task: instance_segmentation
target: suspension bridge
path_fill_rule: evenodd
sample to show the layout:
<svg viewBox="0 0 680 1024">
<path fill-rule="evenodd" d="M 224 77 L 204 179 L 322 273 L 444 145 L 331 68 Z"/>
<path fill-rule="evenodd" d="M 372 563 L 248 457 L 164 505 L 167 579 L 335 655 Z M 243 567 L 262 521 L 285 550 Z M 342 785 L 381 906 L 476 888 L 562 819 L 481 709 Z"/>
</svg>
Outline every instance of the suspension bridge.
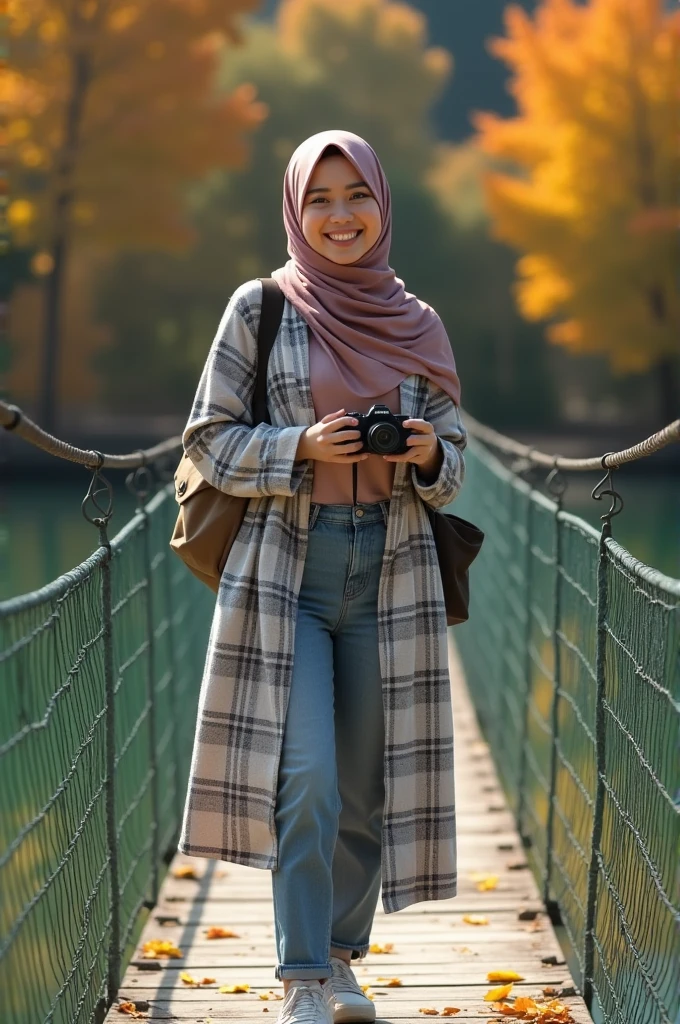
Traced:
<svg viewBox="0 0 680 1024">
<path fill-rule="evenodd" d="M 680 419 L 632 448 L 587 459 L 569 459 L 529 449 L 468 418 L 467 479 L 454 509 L 484 529 L 486 541 L 471 571 L 471 619 L 448 633 L 456 734 L 456 773 L 461 881 L 456 899 L 415 905 L 399 915 L 376 914 L 372 950 L 356 971 L 383 1020 L 446 1016 L 466 1021 L 514 1019 L 632 1024 L 676 1024 L 680 1018 L 680 904 L 678 878 L 680 767 L 680 583 L 636 559 L 613 538 L 612 521 L 622 511 L 614 471 L 680 439 Z M 30 443 L 87 468 L 92 479 L 82 511 L 93 526 L 93 554 L 53 582 L 0 604 L 0 682 L 4 713 L 0 720 L 0 1018 L 4 1024 L 98 1024 L 125 1018 L 206 1022 L 278 1012 L 269 874 L 187 857 L 176 852 L 195 724 L 197 701 L 214 597 L 171 553 L 168 544 L 176 514 L 172 479 L 180 438 L 125 456 L 80 450 L 45 433 L 14 407 L 0 402 L 0 423 Z M 601 473 L 592 495 L 607 504 L 600 532 L 562 507 L 570 471 Z M 127 470 L 138 511 L 117 535 L 110 538 L 111 492 L 104 470 Z"/>
</svg>

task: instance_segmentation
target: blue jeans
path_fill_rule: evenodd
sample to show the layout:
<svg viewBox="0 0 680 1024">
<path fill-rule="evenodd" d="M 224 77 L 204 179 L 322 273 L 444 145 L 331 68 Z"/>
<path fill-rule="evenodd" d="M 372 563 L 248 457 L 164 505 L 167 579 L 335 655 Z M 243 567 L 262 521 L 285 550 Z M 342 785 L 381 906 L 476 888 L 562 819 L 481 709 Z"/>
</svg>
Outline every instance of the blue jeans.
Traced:
<svg viewBox="0 0 680 1024">
<path fill-rule="evenodd" d="M 275 817 L 278 840 L 278 867 L 272 874 L 278 978 L 326 978 L 331 976 L 330 949 L 351 950 L 353 959 L 366 956 L 381 880 L 381 835 L 384 804 L 384 726 L 382 684 L 378 643 L 377 604 L 389 501 L 349 505 L 311 503 L 308 548 L 299 597 L 294 662 L 279 770 Z"/>
</svg>

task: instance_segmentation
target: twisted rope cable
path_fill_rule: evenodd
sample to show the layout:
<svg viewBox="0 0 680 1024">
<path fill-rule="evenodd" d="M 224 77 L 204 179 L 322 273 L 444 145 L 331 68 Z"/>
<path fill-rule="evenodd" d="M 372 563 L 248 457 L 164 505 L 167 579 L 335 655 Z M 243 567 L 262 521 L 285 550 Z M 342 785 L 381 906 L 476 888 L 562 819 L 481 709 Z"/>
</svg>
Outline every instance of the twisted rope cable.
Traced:
<svg viewBox="0 0 680 1024">
<path fill-rule="evenodd" d="M 671 443 L 680 441 L 680 419 L 674 421 L 644 440 L 626 450 L 588 458 L 571 458 L 541 452 L 532 447 L 520 443 L 496 431 L 464 413 L 464 419 L 468 432 L 474 437 L 496 450 L 521 457 L 536 465 L 568 471 L 586 471 L 618 466 L 652 454 Z M 17 407 L 0 400 L 0 425 L 50 454 L 92 468 L 135 469 L 181 448 L 181 436 L 172 437 L 149 448 L 125 454 L 104 454 L 80 449 L 45 432 Z"/>
<path fill-rule="evenodd" d="M 635 445 L 625 450 L 587 458 L 571 458 L 542 452 L 509 438 L 476 420 L 468 414 L 464 414 L 464 421 L 470 434 L 488 446 L 502 452 L 521 457 L 535 465 L 569 471 L 586 471 L 618 466 L 652 454 L 671 443 L 680 441 L 680 419 L 673 421 L 659 431 Z"/>
<path fill-rule="evenodd" d="M 134 469 L 152 462 L 182 447 L 181 436 L 172 437 L 147 449 L 138 449 L 134 452 L 125 454 L 104 454 L 80 449 L 51 435 L 38 426 L 17 407 L 0 400 L 0 424 L 6 429 L 13 432 L 29 443 L 57 457 L 83 465 L 90 469 L 114 468 L 121 469 Z"/>
</svg>

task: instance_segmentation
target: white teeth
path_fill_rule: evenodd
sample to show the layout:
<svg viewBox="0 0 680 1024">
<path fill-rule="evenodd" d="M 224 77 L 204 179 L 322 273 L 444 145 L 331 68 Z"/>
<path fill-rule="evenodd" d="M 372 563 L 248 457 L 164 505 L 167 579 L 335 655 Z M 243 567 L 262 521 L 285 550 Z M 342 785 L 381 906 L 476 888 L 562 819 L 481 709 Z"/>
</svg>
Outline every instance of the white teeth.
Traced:
<svg viewBox="0 0 680 1024">
<path fill-rule="evenodd" d="M 359 232 L 355 231 L 353 232 L 339 234 L 329 233 L 329 237 L 333 240 L 340 241 L 351 240 L 358 236 Z"/>
</svg>

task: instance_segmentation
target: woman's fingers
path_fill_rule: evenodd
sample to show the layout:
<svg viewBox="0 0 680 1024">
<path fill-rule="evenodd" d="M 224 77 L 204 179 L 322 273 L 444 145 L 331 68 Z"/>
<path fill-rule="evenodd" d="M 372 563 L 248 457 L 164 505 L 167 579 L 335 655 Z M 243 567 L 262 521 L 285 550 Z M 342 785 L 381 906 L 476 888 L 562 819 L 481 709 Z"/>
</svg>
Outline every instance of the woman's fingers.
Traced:
<svg viewBox="0 0 680 1024">
<path fill-rule="evenodd" d="M 330 422 L 340 416 L 344 415 L 345 409 L 343 408 L 327 414 L 319 421 L 325 423 Z"/>
</svg>

